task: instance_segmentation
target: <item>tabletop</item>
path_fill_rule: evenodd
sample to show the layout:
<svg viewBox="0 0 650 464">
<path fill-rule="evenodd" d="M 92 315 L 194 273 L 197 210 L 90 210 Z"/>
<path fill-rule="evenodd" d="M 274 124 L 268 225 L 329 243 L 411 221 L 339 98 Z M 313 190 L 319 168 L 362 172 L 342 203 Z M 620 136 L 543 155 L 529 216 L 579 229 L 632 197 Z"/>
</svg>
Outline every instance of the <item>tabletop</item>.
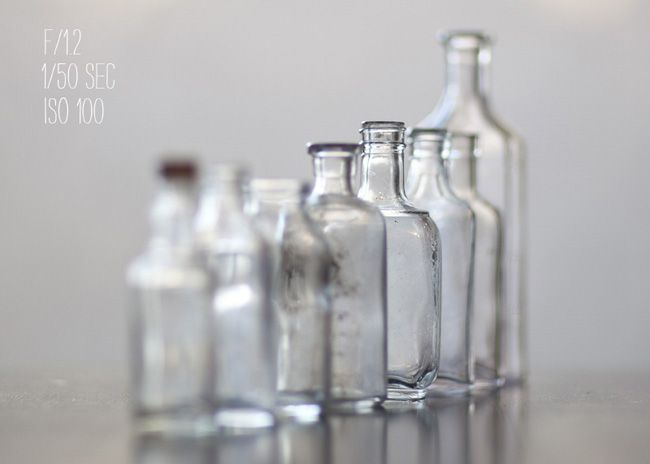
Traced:
<svg viewBox="0 0 650 464">
<path fill-rule="evenodd" d="M 436 400 L 417 408 L 389 408 L 365 415 L 331 415 L 321 423 L 309 425 L 282 424 L 274 429 L 245 435 L 174 439 L 134 434 L 131 429 L 124 375 L 93 371 L 13 371 L 0 371 L 0 463 L 131 464 L 297 463 L 381 463 L 499 464 L 556 463 L 650 463 L 650 373 L 603 373 L 573 372 L 535 373 L 525 388 L 506 388 L 495 394 L 470 399 Z"/>
</svg>

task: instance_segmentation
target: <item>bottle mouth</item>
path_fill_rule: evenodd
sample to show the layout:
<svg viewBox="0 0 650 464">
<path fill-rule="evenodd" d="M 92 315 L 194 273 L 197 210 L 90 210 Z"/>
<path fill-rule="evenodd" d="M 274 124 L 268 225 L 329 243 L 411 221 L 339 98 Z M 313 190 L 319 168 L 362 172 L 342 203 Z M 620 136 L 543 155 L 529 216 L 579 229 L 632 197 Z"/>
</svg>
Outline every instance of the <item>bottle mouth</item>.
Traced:
<svg viewBox="0 0 650 464">
<path fill-rule="evenodd" d="M 421 142 L 440 142 L 444 141 L 448 134 L 447 130 L 438 128 L 420 128 L 417 127 L 413 128 L 409 128 L 407 132 L 407 139 L 410 144 Z"/>
<path fill-rule="evenodd" d="M 351 143 L 327 142 L 329 143 L 311 143 L 307 144 L 307 151 L 310 156 L 320 158 L 353 158 L 359 151 L 359 144 Z"/>
<path fill-rule="evenodd" d="M 399 121 L 366 121 L 362 123 L 360 131 L 363 143 L 389 143 L 404 144 L 405 124 Z"/>
<path fill-rule="evenodd" d="M 493 40 L 489 35 L 479 30 L 446 30 L 438 32 L 437 36 L 438 42 L 444 46 L 451 49 L 461 51 L 478 51 L 483 48 L 492 44 Z"/>
</svg>

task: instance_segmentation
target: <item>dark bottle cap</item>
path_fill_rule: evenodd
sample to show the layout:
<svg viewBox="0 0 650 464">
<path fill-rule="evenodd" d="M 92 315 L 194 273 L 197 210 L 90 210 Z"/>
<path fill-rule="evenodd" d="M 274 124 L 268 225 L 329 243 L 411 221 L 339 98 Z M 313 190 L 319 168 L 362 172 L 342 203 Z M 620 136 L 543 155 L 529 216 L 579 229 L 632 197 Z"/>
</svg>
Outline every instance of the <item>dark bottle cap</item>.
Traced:
<svg viewBox="0 0 650 464">
<path fill-rule="evenodd" d="M 161 177 L 167 180 L 182 180 L 190 182 L 194 181 L 197 178 L 198 170 L 195 160 L 184 158 L 177 157 L 179 158 L 170 158 L 162 160 L 160 163 L 158 172 Z"/>
</svg>

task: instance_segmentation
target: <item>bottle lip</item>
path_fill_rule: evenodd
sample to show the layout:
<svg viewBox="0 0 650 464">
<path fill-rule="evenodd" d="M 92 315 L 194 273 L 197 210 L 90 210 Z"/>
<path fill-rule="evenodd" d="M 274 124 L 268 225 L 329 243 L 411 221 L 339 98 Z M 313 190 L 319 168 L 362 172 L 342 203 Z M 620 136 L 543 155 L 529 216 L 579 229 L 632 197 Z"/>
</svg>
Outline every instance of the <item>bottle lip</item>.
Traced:
<svg viewBox="0 0 650 464">
<path fill-rule="evenodd" d="M 352 158 L 359 152 L 359 143 L 335 142 L 319 142 L 317 143 L 308 143 L 307 148 L 308 154 L 313 157 L 324 158 Z"/>
<path fill-rule="evenodd" d="M 493 37 L 480 30 L 467 30 L 459 29 L 457 30 L 443 30 L 438 32 L 437 37 L 438 42 L 444 46 L 457 50 L 468 50 L 479 50 L 494 43 Z"/>
<path fill-rule="evenodd" d="M 362 141 L 364 144 L 369 143 L 387 143 L 404 144 L 404 136 L 406 128 L 404 122 L 398 121 L 363 121 L 359 131 L 362 135 Z"/>
<path fill-rule="evenodd" d="M 440 142 L 444 141 L 447 136 L 448 132 L 447 130 L 440 128 L 425 128 L 415 127 L 407 129 L 407 138 L 409 143 L 422 142 Z"/>
</svg>

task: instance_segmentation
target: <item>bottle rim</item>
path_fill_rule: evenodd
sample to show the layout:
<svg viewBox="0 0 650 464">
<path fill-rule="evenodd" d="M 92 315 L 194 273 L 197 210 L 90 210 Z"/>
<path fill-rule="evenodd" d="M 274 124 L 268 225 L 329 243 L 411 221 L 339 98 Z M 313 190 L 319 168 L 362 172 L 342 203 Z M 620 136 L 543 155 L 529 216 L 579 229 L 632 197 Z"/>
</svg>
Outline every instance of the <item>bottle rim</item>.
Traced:
<svg viewBox="0 0 650 464">
<path fill-rule="evenodd" d="M 313 157 L 324 158 L 328 157 L 333 158 L 351 158 L 358 154 L 359 150 L 359 143 L 337 142 L 319 142 L 317 143 L 308 143 L 307 148 L 308 154 Z"/>
</svg>

